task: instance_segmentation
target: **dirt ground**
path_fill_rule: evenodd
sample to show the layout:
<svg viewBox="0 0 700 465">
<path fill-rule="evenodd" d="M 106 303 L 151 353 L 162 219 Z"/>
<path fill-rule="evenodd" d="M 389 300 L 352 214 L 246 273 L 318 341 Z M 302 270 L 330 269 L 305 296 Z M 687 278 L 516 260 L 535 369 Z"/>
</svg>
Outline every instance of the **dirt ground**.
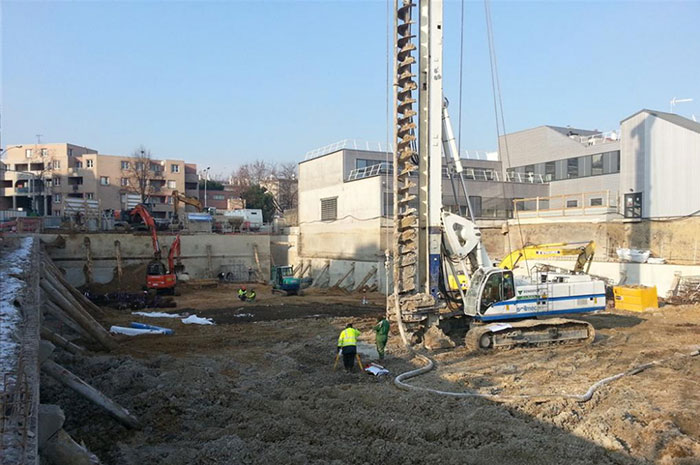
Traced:
<svg viewBox="0 0 700 465">
<path fill-rule="evenodd" d="M 149 319 L 125 313 L 110 312 L 109 325 L 141 321 L 176 329 L 173 336 L 123 337 L 118 352 L 79 358 L 60 353 L 57 360 L 136 414 L 144 425 L 139 431 L 127 430 L 96 407 L 47 378 L 42 378 L 42 403 L 58 403 L 66 410 L 66 429 L 108 464 L 424 464 L 700 464 L 700 427 L 696 417 L 700 409 L 700 357 L 677 359 L 603 386 L 587 404 L 568 400 L 497 402 L 475 398 L 463 399 L 400 390 L 393 385 L 393 376 L 422 364 L 400 347 L 398 335 L 392 333 L 385 363 L 392 375 L 380 378 L 364 374 L 332 370 L 337 335 L 347 321 L 354 321 L 366 342 L 373 342 L 371 326 L 384 307 L 383 295 L 367 295 L 369 303 L 362 305 L 362 296 L 310 291 L 303 296 L 284 297 L 270 294 L 269 288 L 257 285 L 258 299 L 254 304 L 237 301 L 234 285 L 215 288 L 185 289 L 174 312 L 185 312 L 213 318 L 217 326 L 184 325 L 177 319 Z M 645 362 L 689 352 L 700 343 L 700 306 L 666 306 L 658 311 L 640 314 L 611 312 L 585 317 L 597 328 L 597 338 L 591 345 L 474 353 L 462 348 L 431 354 L 438 367 L 409 383 L 445 390 L 511 394 L 582 393 L 597 380 Z"/>
</svg>

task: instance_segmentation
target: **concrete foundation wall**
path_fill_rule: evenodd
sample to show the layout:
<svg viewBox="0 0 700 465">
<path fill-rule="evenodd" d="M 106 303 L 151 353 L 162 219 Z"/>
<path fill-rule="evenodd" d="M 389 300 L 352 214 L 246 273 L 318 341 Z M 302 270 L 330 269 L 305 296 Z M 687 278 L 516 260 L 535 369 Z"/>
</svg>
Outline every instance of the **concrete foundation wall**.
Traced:
<svg viewBox="0 0 700 465">
<path fill-rule="evenodd" d="M 299 234 L 282 234 L 280 235 L 270 235 L 270 250 L 272 258 L 272 263 L 275 265 L 296 265 L 298 261 Z"/>
<path fill-rule="evenodd" d="M 378 284 L 379 292 L 386 293 L 386 278 L 384 261 L 360 261 L 314 258 L 300 258 L 299 262 L 302 262 L 306 264 L 311 263 L 310 275 L 314 278 L 314 283 L 318 282 L 319 277 L 323 283 L 328 282 L 330 287 L 334 285 L 350 270 L 352 263 L 356 263 L 354 271 L 341 285 L 341 287 L 348 287 L 351 283 L 353 288 L 357 287 L 373 266 L 377 267 L 377 274 L 367 282 L 367 285 Z M 319 276 L 327 262 L 330 262 L 330 280 L 327 271 L 324 276 Z M 309 272 L 304 275 L 309 277 Z"/>
<path fill-rule="evenodd" d="M 524 224 L 511 223 L 509 236 L 512 250 L 518 249 L 524 244 L 540 244 L 556 242 L 574 242 L 594 240 L 596 244 L 595 261 L 617 260 L 616 248 L 650 249 L 655 256 L 664 257 L 667 262 L 683 265 L 700 264 L 700 218 L 688 218 L 675 221 L 618 221 L 608 222 Z M 509 253 L 509 243 L 507 237 L 502 235 L 499 228 L 488 229 L 484 228 L 481 234 L 491 257 L 500 259 Z"/>
<path fill-rule="evenodd" d="M 88 240 L 92 259 L 92 278 L 94 282 L 107 283 L 114 279 L 117 265 L 115 241 L 119 241 L 123 266 L 146 263 L 152 259 L 153 253 L 150 236 L 145 234 L 77 234 L 64 237 L 66 243 L 64 248 L 50 247 L 49 252 L 55 263 L 66 270 L 66 277 L 74 286 L 80 286 L 86 283 L 85 265 L 87 254 L 86 238 Z M 215 277 L 221 266 L 239 264 L 257 270 L 254 254 L 254 245 L 257 245 L 260 263 L 264 279 L 269 279 L 270 253 L 270 235 L 234 235 L 198 234 L 196 235 L 181 235 L 181 250 L 182 260 L 186 270 L 193 279 Z M 167 264 L 167 256 L 172 242 L 176 236 L 160 236 L 163 262 Z M 43 234 L 41 238 L 44 243 L 51 243 L 56 240 L 57 235 Z"/>
</svg>

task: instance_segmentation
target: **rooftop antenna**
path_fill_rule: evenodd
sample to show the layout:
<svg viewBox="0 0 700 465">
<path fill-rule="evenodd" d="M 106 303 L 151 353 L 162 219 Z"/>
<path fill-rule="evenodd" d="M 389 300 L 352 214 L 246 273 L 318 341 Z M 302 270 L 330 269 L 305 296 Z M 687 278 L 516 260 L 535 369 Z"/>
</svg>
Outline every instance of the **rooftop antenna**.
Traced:
<svg viewBox="0 0 700 465">
<path fill-rule="evenodd" d="M 681 103 L 692 102 L 694 98 L 691 98 L 679 99 L 675 97 L 670 100 L 670 112 L 673 113 L 674 107 L 676 104 Z"/>
<path fill-rule="evenodd" d="M 41 144 L 41 140 L 42 134 L 36 134 L 37 142 L 37 144 Z"/>
</svg>

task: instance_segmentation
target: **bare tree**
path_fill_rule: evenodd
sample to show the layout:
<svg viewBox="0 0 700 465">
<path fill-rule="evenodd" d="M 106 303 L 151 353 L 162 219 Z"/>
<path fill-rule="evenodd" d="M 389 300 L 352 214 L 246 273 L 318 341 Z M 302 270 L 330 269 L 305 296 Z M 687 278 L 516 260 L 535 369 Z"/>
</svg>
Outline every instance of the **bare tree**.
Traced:
<svg viewBox="0 0 700 465">
<path fill-rule="evenodd" d="M 290 163 L 281 163 L 277 168 L 278 198 L 278 202 L 282 209 L 296 208 L 298 203 L 297 164 L 292 162 Z"/>
<path fill-rule="evenodd" d="M 163 167 L 158 163 L 155 164 L 150 150 L 142 145 L 132 152 L 131 158 L 128 162 L 128 166 L 122 166 L 122 170 L 123 178 L 127 179 L 128 185 L 122 187 L 131 192 L 138 194 L 142 203 L 156 191 L 160 188 L 160 182 L 155 182 L 163 179 Z"/>
<path fill-rule="evenodd" d="M 230 182 L 235 185 L 245 187 L 253 185 L 259 185 L 264 181 L 268 180 L 272 176 L 276 175 L 276 166 L 263 160 L 257 160 L 251 163 L 247 163 L 242 165 L 233 172 L 230 177 Z"/>
<path fill-rule="evenodd" d="M 286 163 L 282 163 L 278 165 L 276 170 L 277 172 L 277 177 L 281 179 L 297 179 L 297 167 L 298 167 L 297 163 L 291 162 Z"/>
<path fill-rule="evenodd" d="M 248 170 L 250 174 L 250 178 L 251 184 L 256 185 L 260 185 L 264 181 L 275 175 L 276 169 L 275 165 L 262 160 L 257 160 L 250 164 Z"/>
</svg>

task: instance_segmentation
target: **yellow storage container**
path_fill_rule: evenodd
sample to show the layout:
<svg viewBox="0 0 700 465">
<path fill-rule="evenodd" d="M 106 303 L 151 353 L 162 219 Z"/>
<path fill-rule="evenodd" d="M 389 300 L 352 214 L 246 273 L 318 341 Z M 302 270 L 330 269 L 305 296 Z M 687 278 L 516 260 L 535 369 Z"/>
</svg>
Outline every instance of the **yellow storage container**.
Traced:
<svg viewBox="0 0 700 465">
<path fill-rule="evenodd" d="M 658 303 L 657 290 L 655 286 L 651 287 L 641 286 L 614 286 L 613 290 L 615 301 L 615 308 L 618 309 L 632 311 L 644 311 L 648 309 L 658 309 Z"/>
</svg>

